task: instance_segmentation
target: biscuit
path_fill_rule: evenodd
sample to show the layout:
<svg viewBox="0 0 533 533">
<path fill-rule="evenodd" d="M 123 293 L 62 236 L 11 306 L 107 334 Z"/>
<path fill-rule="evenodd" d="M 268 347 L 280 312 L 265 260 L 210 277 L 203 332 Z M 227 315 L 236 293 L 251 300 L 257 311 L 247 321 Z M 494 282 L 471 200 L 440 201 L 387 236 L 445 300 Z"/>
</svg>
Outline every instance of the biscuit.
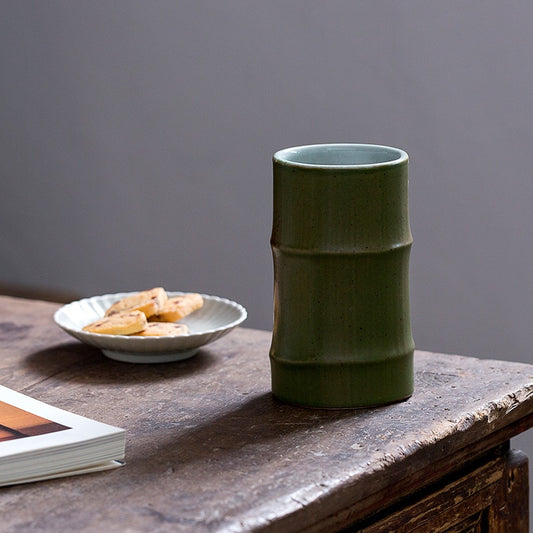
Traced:
<svg viewBox="0 0 533 533">
<path fill-rule="evenodd" d="M 83 331 L 102 334 L 113 335 L 129 335 L 143 330 L 147 325 L 147 320 L 145 314 L 140 311 L 132 311 L 130 312 L 116 313 L 110 316 L 99 319 L 83 327 Z"/>
<path fill-rule="evenodd" d="M 203 306 L 203 299 L 201 295 L 196 293 L 189 293 L 182 295 L 169 298 L 160 310 L 150 317 L 150 321 L 167 322 L 174 322 L 179 320 Z"/>
<path fill-rule="evenodd" d="M 145 337 L 152 336 L 181 336 L 189 334 L 189 328 L 184 324 L 179 324 L 168 322 L 149 322 L 145 328 L 139 332 L 134 334 L 133 336 L 141 336 Z"/>
<path fill-rule="evenodd" d="M 166 302 L 168 298 L 164 289 L 159 287 L 148 290 L 139 292 L 135 294 L 126 297 L 116 302 L 105 311 L 105 316 L 110 316 L 116 313 L 127 311 L 141 311 L 148 317 L 154 315 Z"/>
</svg>

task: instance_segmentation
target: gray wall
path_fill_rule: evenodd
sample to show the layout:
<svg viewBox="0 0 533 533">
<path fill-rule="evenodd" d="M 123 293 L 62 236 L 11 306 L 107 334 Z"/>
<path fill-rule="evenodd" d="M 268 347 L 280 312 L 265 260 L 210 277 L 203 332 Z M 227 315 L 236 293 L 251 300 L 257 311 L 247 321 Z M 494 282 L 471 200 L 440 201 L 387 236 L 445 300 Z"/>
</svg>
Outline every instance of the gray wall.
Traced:
<svg viewBox="0 0 533 533">
<path fill-rule="evenodd" d="M 272 322 L 272 269 L 269 242 L 271 219 L 271 155 L 276 149 L 299 144 L 339 141 L 379 143 L 401 147 L 410 153 L 410 207 L 414 240 L 411 275 L 413 327 L 418 348 L 530 362 L 533 308 L 533 174 L 533 5 L 529 2 L 325 1 L 85 1 L 2 1 L 0 23 L 0 282 L 52 288 L 88 295 L 144 288 L 159 284 L 174 290 L 194 290 L 233 298 L 249 308 L 248 326 L 269 329 Z M 519 444 L 533 456 L 533 442 L 522 436 Z"/>
</svg>

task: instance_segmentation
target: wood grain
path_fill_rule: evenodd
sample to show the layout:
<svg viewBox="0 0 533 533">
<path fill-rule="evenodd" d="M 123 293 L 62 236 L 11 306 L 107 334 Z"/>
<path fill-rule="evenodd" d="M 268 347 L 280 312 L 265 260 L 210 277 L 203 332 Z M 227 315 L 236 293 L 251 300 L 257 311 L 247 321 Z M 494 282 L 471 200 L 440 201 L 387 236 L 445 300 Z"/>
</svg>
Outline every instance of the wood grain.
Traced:
<svg viewBox="0 0 533 533">
<path fill-rule="evenodd" d="M 417 498 L 413 498 L 398 510 L 369 526 L 354 528 L 361 533 L 423 533 L 427 532 L 438 533 L 470 532 L 475 533 L 503 533 L 510 530 L 516 533 L 528 533 L 527 498 L 527 488 L 522 485 L 527 482 L 528 460 L 523 453 L 511 450 L 472 469 L 463 469 L 458 476 L 432 491 Z"/>
</svg>

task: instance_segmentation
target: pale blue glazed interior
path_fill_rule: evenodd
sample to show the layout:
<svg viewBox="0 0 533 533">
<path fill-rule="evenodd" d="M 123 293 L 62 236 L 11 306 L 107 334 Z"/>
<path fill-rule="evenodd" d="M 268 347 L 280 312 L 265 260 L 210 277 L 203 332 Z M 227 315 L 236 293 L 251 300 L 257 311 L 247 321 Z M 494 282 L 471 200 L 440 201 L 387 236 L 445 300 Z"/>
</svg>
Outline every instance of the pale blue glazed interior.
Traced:
<svg viewBox="0 0 533 533">
<path fill-rule="evenodd" d="M 278 151 L 274 156 L 274 160 L 280 163 L 298 166 L 341 167 L 363 167 L 380 165 L 384 164 L 388 165 L 405 161 L 408 157 L 406 153 L 399 149 L 380 145 L 364 144 L 334 143 L 336 144 L 320 144 L 294 147 Z"/>
</svg>

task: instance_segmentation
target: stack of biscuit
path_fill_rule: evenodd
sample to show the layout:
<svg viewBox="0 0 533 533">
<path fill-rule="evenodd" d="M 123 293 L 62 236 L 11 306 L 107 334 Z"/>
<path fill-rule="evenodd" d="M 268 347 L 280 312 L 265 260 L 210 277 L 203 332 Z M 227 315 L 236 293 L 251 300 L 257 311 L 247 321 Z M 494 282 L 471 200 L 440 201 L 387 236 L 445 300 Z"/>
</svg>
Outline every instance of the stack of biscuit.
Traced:
<svg viewBox="0 0 533 533">
<path fill-rule="evenodd" d="M 152 336 L 172 336 L 189 334 L 189 328 L 184 324 L 176 323 L 189 314 L 203 306 L 203 299 L 201 295 L 196 293 L 189 293 L 169 298 L 165 290 L 161 287 L 157 287 L 130 295 L 116 302 L 106 310 L 103 317 L 83 327 L 83 331 L 102 334 L 113 335 Z"/>
</svg>

